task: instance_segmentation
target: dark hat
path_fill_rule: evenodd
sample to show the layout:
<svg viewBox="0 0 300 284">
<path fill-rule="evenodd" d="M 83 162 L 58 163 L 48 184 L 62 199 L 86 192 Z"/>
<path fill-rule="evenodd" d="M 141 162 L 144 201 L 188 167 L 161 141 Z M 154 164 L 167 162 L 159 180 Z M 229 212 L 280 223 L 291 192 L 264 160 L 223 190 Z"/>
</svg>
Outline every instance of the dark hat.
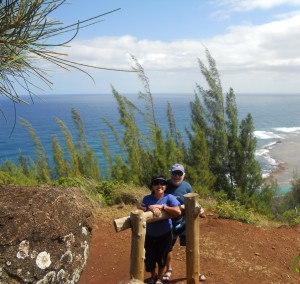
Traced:
<svg viewBox="0 0 300 284">
<path fill-rule="evenodd" d="M 156 181 L 162 181 L 167 182 L 167 181 L 164 175 L 162 174 L 158 174 L 153 176 L 151 181 L 151 185 L 154 185 L 152 184 Z"/>
</svg>

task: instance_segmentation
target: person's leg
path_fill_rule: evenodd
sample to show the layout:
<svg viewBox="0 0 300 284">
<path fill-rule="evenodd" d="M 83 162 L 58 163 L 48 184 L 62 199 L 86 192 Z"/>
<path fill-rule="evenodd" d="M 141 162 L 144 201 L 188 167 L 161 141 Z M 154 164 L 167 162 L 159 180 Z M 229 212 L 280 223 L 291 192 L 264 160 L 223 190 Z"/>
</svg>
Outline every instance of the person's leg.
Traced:
<svg viewBox="0 0 300 284">
<path fill-rule="evenodd" d="M 168 256 L 167 254 L 166 268 L 167 272 L 169 270 L 172 270 L 172 251 L 169 251 Z"/>
<path fill-rule="evenodd" d="M 156 255 L 155 242 L 154 238 L 151 237 L 146 235 L 145 240 L 145 268 L 146 272 L 150 272 L 151 276 L 151 278 L 150 283 L 155 283 L 156 277 Z"/>
<path fill-rule="evenodd" d="M 164 239 L 161 243 L 163 244 L 160 250 L 161 251 L 163 252 L 163 258 L 162 256 L 163 261 L 162 264 L 164 264 L 165 274 L 164 272 L 163 274 L 164 270 L 162 270 L 162 280 L 169 281 L 172 274 L 172 254 L 173 244 L 175 244 L 176 240 L 176 236 L 174 240 L 173 236 L 173 232 L 171 231 L 166 235 L 165 234 Z"/>
<path fill-rule="evenodd" d="M 173 248 L 175 244 L 178 237 L 178 235 L 177 235 L 172 232 L 172 243 L 171 248 L 168 254 L 167 258 L 166 267 L 166 271 L 172 271 L 172 256 L 173 256 L 172 254 Z"/>
</svg>

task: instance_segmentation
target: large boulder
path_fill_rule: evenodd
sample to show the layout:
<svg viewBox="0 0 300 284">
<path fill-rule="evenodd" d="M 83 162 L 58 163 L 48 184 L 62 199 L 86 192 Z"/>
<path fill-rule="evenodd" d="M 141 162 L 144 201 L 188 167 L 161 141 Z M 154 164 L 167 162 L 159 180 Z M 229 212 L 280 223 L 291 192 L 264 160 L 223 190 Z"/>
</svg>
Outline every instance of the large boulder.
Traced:
<svg viewBox="0 0 300 284">
<path fill-rule="evenodd" d="M 77 283 L 87 260 L 93 222 L 93 210 L 91 202 L 78 190 L 72 188 L 34 187 L 0 186 L 0 283 L 36 283 L 40 284 L 53 283 Z"/>
</svg>

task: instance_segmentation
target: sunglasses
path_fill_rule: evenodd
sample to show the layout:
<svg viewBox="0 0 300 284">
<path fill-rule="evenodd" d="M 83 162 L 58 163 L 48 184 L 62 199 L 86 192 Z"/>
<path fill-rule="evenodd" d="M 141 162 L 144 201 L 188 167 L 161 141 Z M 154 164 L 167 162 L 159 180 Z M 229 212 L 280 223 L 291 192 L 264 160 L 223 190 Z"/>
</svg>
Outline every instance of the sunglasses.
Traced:
<svg viewBox="0 0 300 284">
<path fill-rule="evenodd" d="M 179 176 L 183 176 L 183 172 L 179 171 L 173 171 L 172 174 L 174 176 L 178 175 Z"/>
<path fill-rule="evenodd" d="M 154 181 L 153 184 L 154 185 L 156 186 L 159 185 L 165 186 L 166 184 L 166 182 L 164 181 Z"/>
</svg>

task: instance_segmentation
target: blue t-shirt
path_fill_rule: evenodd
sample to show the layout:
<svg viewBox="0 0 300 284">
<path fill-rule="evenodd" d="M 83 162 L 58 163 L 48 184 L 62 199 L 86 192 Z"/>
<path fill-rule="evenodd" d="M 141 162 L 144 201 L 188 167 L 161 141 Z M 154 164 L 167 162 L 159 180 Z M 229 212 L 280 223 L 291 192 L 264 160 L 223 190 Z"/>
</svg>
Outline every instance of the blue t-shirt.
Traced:
<svg viewBox="0 0 300 284">
<path fill-rule="evenodd" d="M 150 235 L 151 236 L 160 236 L 165 234 L 172 229 L 172 223 L 171 219 L 164 219 L 164 220 L 148 223 L 147 222 L 146 230 L 146 234 Z M 155 204 L 164 205 L 172 207 L 180 206 L 180 202 L 172 195 L 168 194 L 166 194 L 160 199 L 156 199 L 154 195 L 150 193 L 150 195 L 145 196 L 142 201 L 147 207 Z"/>
<path fill-rule="evenodd" d="M 175 186 L 172 184 L 170 180 L 167 183 L 167 187 L 165 193 L 168 194 L 174 195 L 178 201 L 182 204 L 184 204 L 184 195 L 188 193 L 192 193 L 192 187 L 188 182 L 182 181 L 182 182 L 179 186 Z"/>
</svg>

